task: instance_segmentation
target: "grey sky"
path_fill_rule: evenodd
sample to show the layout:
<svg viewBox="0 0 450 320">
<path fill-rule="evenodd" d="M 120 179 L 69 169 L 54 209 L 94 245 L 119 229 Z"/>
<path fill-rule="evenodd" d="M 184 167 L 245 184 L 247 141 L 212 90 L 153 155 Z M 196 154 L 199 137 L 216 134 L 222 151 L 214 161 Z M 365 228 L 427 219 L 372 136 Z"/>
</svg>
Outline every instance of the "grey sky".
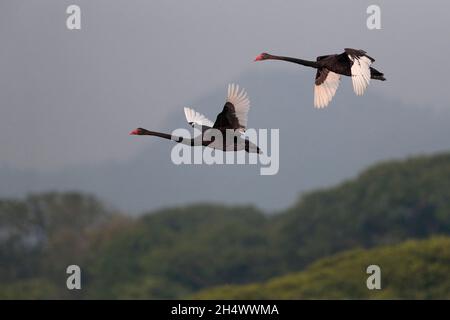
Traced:
<svg viewBox="0 0 450 320">
<path fill-rule="evenodd" d="M 318 55 L 340 51 L 345 47 L 363 48 L 377 59 L 376 66 L 387 74 L 388 82 L 370 87 L 370 91 L 408 103 L 412 107 L 449 108 L 450 92 L 448 88 L 448 65 L 439 63 L 450 55 L 448 16 L 450 11 L 450 4 L 440 1 L 382 1 L 376 1 L 382 8 L 382 31 L 369 31 L 365 26 L 367 6 L 373 1 L 169 1 L 18 1 L 6 0 L 0 6 L 0 38 L 3 46 L 0 52 L 0 143 L 1 149 L 0 166 L 51 170 L 73 165 L 127 160 L 133 157 L 150 142 L 130 141 L 127 132 L 139 123 L 163 131 L 167 117 L 212 91 L 220 88 L 247 72 L 256 70 L 263 78 L 266 71 L 293 69 L 293 65 L 252 63 L 254 55 L 265 51 L 314 59 Z M 68 31 L 65 26 L 65 8 L 72 3 L 80 5 L 82 12 L 82 31 Z M 298 104 L 312 104 L 312 96 L 298 100 Z M 213 115 L 219 106 L 211 106 Z M 298 68 L 299 74 L 309 72 Z"/>
<path fill-rule="evenodd" d="M 259 166 L 240 165 L 186 165 L 176 166 L 170 160 L 170 153 L 174 143 L 167 140 L 130 136 L 131 143 L 142 143 L 146 147 L 132 158 L 118 162 L 105 161 L 96 165 L 81 165 L 50 173 L 41 173 L 31 170 L 0 169 L 0 196 L 19 196 L 31 191 L 38 192 L 53 190 L 80 190 L 94 193 L 109 203 L 132 212 L 139 212 L 164 206 L 171 206 L 195 202 L 222 202 L 232 204 L 253 204 L 270 211 L 289 206 L 303 192 L 337 183 L 354 176 L 364 168 L 378 161 L 420 154 L 450 150 L 450 109 L 431 110 L 427 108 L 415 108 L 369 91 L 364 97 L 355 97 L 349 81 L 343 81 L 339 92 L 333 101 L 335 107 L 320 111 L 312 108 L 310 104 L 302 104 L 297 102 L 311 96 L 311 78 L 314 72 L 298 74 L 298 70 L 264 71 L 264 78 L 257 69 L 243 75 L 237 80 L 247 88 L 255 107 L 250 112 L 249 123 L 260 128 L 280 127 L 280 172 L 273 176 L 259 176 Z M 220 88 L 195 102 L 198 110 L 209 116 L 215 115 L 210 106 L 223 103 L 224 88 Z M 177 110 L 167 119 L 167 128 L 177 128 L 185 125 L 184 115 Z"/>
<path fill-rule="evenodd" d="M 364 167 L 380 160 L 450 149 L 450 96 L 447 61 L 450 54 L 449 28 L 450 3 L 442 1 L 249 1 L 199 1 L 129 1 L 122 0 L 32 1 L 2 0 L 0 7 L 0 196 L 22 195 L 31 191 L 64 190 L 83 190 L 97 194 L 111 203 L 125 209 L 140 210 L 198 201 L 218 201 L 232 203 L 254 203 L 264 208 L 274 209 L 289 205 L 301 192 L 336 183 L 354 175 Z M 127 133 L 138 126 L 169 132 L 178 127 L 186 127 L 182 108 L 189 105 L 213 119 L 223 106 L 226 84 L 235 81 L 247 89 L 252 103 L 248 126 L 258 128 L 280 128 L 280 174 L 270 177 L 260 177 L 258 168 L 236 167 L 176 167 L 170 161 L 171 143 L 156 139 L 137 139 Z M 354 96 L 349 78 L 344 79 L 329 108 L 321 111 L 313 109 L 313 70 L 278 62 L 253 63 L 254 57 L 263 51 L 312 59 L 319 55 L 340 52 L 344 47 L 362 48 L 376 59 L 375 67 L 385 73 L 388 82 L 372 82 L 363 98 Z M 66 30 L 66 7 L 71 4 L 80 5 L 82 12 L 82 31 Z M 379 4 L 382 10 L 382 30 L 369 31 L 366 27 L 366 8 L 371 4 Z M 211 188 L 211 181 L 223 181 Z"/>
</svg>

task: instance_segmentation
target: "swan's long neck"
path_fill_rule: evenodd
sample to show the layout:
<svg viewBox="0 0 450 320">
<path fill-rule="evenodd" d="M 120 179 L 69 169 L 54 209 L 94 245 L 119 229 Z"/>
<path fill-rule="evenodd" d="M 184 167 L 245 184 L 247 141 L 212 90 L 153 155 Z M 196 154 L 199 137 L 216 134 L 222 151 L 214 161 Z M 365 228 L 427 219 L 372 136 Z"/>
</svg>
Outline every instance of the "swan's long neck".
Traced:
<svg viewBox="0 0 450 320">
<path fill-rule="evenodd" d="M 141 134 L 144 135 L 157 136 L 162 138 L 174 141 L 178 143 L 184 144 L 190 146 L 194 146 L 194 141 L 193 139 L 176 136 L 164 133 L 151 131 L 147 130 L 144 129 L 144 132 Z"/>
<path fill-rule="evenodd" d="M 314 68 L 318 68 L 320 66 L 314 61 L 310 61 L 296 58 L 281 56 L 269 55 L 269 58 L 267 59 L 276 60 L 281 60 L 310 67 Z"/>
</svg>

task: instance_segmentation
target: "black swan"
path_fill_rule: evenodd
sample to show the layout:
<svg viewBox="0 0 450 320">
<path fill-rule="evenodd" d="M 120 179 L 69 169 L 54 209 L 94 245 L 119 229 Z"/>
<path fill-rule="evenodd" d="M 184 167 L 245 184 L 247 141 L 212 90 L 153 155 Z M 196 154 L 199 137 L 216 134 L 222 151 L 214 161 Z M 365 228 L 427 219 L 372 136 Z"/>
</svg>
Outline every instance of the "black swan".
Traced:
<svg viewBox="0 0 450 320">
<path fill-rule="evenodd" d="M 314 95 L 314 106 L 318 108 L 323 108 L 327 106 L 332 99 L 339 85 L 340 75 L 352 76 L 353 89 L 357 96 L 362 95 L 369 84 L 370 79 L 385 81 L 384 74 L 370 66 L 376 60 L 367 55 L 365 51 L 356 49 L 346 48 L 343 53 L 339 54 L 326 55 L 317 57 L 315 61 L 311 61 L 288 57 L 271 55 L 267 53 L 263 53 L 257 56 L 255 61 L 270 60 L 282 60 L 310 67 L 317 69 L 315 80 Z"/>
<path fill-rule="evenodd" d="M 184 108 L 185 115 L 188 122 L 191 126 L 199 128 L 202 133 L 193 139 L 176 136 L 169 134 L 151 131 L 142 128 L 138 128 L 129 133 L 131 135 L 145 135 L 156 136 L 191 146 L 204 146 L 225 151 L 237 151 L 244 150 L 250 153 L 262 153 L 260 148 L 246 138 L 243 134 L 245 132 L 247 124 L 247 116 L 250 106 L 250 102 L 244 89 L 239 91 L 239 85 L 229 84 L 227 99 L 222 111 L 218 115 L 214 123 L 201 114 L 189 108 Z M 223 139 L 214 139 L 219 136 Z"/>
</svg>

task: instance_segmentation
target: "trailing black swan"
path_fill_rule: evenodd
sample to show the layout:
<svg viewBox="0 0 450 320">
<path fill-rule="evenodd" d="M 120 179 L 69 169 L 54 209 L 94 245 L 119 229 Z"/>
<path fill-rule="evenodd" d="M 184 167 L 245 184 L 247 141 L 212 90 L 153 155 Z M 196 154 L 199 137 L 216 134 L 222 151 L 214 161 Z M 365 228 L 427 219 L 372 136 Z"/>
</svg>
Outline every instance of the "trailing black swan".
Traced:
<svg viewBox="0 0 450 320">
<path fill-rule="evenodd" d="M 315 80 L 314 95 L 314 106 L 318 108 L 324 108 L 329 104 L 336 92 L 339 85 L 340 75 L 343 75 L 352 77 L 353 88 L 356 95 L 362 95 L 369 84 L 371 79 L 386 81 L 384 74 L 370 66 L 376 60 L 367 55 L 365 51 L 356 49 L 346 48 L 343 53 L 320 56 L 316 58 L 316 61 L 311 61 L 282 56 L 277 56 L 266 53 L 262 53 L 256 57 L 255 61 L 270 60 L 281 60 L 290 62 L 317 69 Z"/>
</svg>

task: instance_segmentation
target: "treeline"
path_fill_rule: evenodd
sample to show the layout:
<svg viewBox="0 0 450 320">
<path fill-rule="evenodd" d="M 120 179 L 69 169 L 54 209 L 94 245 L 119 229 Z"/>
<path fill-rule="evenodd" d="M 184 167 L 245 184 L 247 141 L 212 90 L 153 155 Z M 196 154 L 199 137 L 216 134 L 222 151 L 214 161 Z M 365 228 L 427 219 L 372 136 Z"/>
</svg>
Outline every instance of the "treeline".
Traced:
<svg viewBox="0 0 450 320">
<path fill-rule="evenodd" d="M 330 189 L 313 192 L 301 197 L 297 203 L 286 211 L 270 216 L 252 207 L 230 207 L 208 204 L 166 209 L 144 214 L 136 218 L 117 212 L 103 204 L 93 196 L 77 193 L 52 193 L 33 195 L 23 199 L 0 199 L 0 298 L 181 298 L 190 296 L 203 289 L 228 284 L 243 284 L 264 281 L 274 277 L 303 270 L 315 260 L 346 250 L 398 243 L 411 238 L 419 239 L 437 235 L 450 235 L 450 153 L 381 164 L 366 171 L 357 178 Z M 71 264 L 80 265 L 82 272 L 82 290 L 69 291 L 66 287 L 66 267 Z"/>
<path fill-rule="evenodd" d="M 321 259 L 310 266 L 303 272 L 294 273 L 274 278 L 266 282 L 243 285 L 227 285 L 205 290 L 191 296 L 192 299 L 450 299 L 450 237 L 437 237 L 425 240 L 412 240 L 393 245 L 377 247 L 373 249 L 354 249 L 334 256 Z M 380 288 L 367 289 L 367 280 L 371 274 L 367 274 L 367 267 L 375 264 L 380 268 Z"/>
</svg>

